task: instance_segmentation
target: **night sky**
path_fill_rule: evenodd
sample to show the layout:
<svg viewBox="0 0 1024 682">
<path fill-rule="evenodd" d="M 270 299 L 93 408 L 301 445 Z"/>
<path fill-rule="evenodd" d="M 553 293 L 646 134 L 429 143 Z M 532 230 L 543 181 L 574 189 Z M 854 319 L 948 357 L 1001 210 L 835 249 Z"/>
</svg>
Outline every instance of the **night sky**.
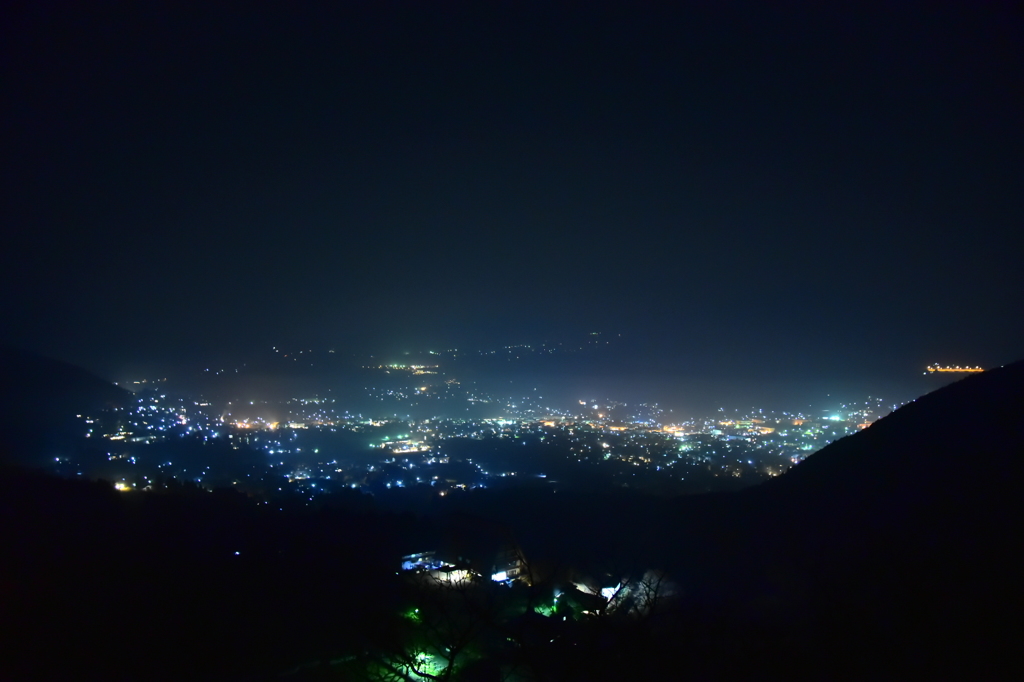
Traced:
<svg viewBox="0 0 1024 682">
<path fill-rule="evenodd" d="M 1024 228 L 1024 23 L 1012 3 L 861 3 L 842 13 L 831 3 L 583 3 L 237 3 L 31 3 L 3 10 L 2 27 L 3 341 L 75 362 L 104 375 L 228 362 L 275 346 L 353 350 L 475 346 L 555 340 L 594 331 L 621 335 L 668 375 L 759 382 L 795 377 L 834 380 L 918 376 L 929 362 L 996 365 L 1024 357 Z"/>
</svg>

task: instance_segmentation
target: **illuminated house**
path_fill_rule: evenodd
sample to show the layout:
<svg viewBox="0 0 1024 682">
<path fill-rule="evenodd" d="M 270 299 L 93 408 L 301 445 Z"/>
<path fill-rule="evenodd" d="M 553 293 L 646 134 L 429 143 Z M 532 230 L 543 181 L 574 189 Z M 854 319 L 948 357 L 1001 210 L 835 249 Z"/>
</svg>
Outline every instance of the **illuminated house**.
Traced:
<svg viewBox="0 0 1024 682">
<path fill-rule="evenodd" d="M 521 549 L 516 546 L 507 545 L 499 551 L 492 566 L 491 579 L 498 582 L 521 580 L 529 582 L 527 569 Z"/>
<path fill-rule="evenodd" d="M 457 514 L 448 518 L 437 550 L 408 555 L 402 558 L 402 570 L 428 573 L 433 577 L 450 583 L 453 570 L 465 571 L 466 575 L 459 574 L 460 580 L 472 576 L 487 577 L 496 582 L 510 583 L 517 580 L 529 581 L 529 572 L 521 548 L 511 539 L 508 530 L 500 525 L 465 515 Z"/>
</svg>

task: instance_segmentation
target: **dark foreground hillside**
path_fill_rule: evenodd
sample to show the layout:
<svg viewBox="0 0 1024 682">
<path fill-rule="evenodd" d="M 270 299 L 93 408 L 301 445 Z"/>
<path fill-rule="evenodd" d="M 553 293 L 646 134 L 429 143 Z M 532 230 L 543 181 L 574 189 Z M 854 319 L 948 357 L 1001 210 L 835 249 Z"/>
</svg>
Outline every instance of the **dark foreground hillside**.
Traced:
<svg viewBox="0 0 1024 682">
<path fill-rule="evenodd" d="M 1024 524 L 1024 365 L 1020 362 L 967 378 L 922 397 L 861 432 L 830 445 L 778 479 L 736 495 L 721 516 L 736 535 L 741 552 L 729 551 L 722 589 L 733 598 L 740 596 L 767 622 L 798 621 L 800 646 L 819 659 L 814 669 L 825 670 L 831 665 L 862 677 L 931 674 L 993 678 L 1022 665 L 1014 653 L 1022 610 L 1020 539 Z"/>
<path fill-rule="evenodd" d="M 545 680 L 582 679 L 873 679 L 917 677 L 995 678 L 1021 668 L 1015 648 L 1022 606 L 1018 552 L 1024 509 L 1021 496 L 1024 364 L 1018 363 L 963 380 L 919 399 L 866 430 L 824 449 L 776 481 L 747 491 L 662 501 L 623 496 L 480 499 L 477 514 L 494 519 L 521 543 L 531 566 L 533 586 L 508 588 L 486 580 L 449 593 L 426 590 L 396 573 L 402 554 L 441 545 L 440 520 L 338 508 L 313 509 L 223 492 L 171 485 L 159 491 L 118 493 L 105 483 L 66 481 L 13 469 L 0 471 L 0 582 L 6 630 L 0 672 L 6 678 L 402 679 Z M 610 613 L 571 586 L 586 576 L 614 579 L 625 574 L 664 577 L 672 589 L 644 607 Z M 418 678 L 402 662 L 414 662 L 429 649 L 457 662 L 451 670 L 424 667 Z M 489 526 L 467 519 L 468 508 L 455 525 L 464 535 Z"/>
<path fill-rule="evenodd" d="M 104 482 L 69 481 L 18 471 L 4 471 L 0 481 L 3 606 L 8 653 L 0 663 L 4 678 L 113 678 L 271 677 L 305 661 L 348 654 L 365 645 L 364 637 L 398 608 L 394 568 L 405 544 L 402 539 L 416 530 L 411 517 L 360 514 L 337 511 L 273 509 L 231 489 L 211 492 L 184 486 L 147 494 L 122 494 Z"/>
</svg>

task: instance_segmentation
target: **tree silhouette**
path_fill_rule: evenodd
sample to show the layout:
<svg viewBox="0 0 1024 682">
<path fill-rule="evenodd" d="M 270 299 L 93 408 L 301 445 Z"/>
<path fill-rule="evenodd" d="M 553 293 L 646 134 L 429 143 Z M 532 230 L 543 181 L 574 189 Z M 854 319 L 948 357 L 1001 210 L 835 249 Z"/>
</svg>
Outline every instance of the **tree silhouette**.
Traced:
<svg viewBox="0 0 1024 682">
<path fill-rule="evenodd" d="M 449 567 L 439 570 L 415 573 L 410 580 L 411 605 L 404 613 L 402 631 L 385 654 L 377 657 L 373 677 L 382 680 L 449 680 L 457 670 L 471 659 L 478 656 L 487 632 L 494 629 L 498 613 L 498 601 L 494 591 L 496 587 L 470 571 L 460 568 Z"/>
</svg>

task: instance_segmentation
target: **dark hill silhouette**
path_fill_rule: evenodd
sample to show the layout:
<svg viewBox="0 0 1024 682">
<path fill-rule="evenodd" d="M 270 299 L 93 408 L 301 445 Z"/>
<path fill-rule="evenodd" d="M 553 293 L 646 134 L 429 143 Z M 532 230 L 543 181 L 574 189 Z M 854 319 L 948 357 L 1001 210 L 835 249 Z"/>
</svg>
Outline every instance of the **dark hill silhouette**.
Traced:
<svg viewBox="0 0 1024 682">
<path fill-rule="evenodd" d="M 114 407 L 125 407 L 132 399 L 132 393 L 98 377 L 79 367 L 8 346 L 0 346 L 0 435 L 4 440 L 6 458 L 32 462 L 42 452 L 67 440 L 76 427 L 75 414 L 95 414 Z"/>
<path fill-rule="evenodd" d="M 1024 361 L 965 378 L 911 402 L 865 430 L 829 445 L 779 478 L 753 490 L 753 494 L 773 497 L 778 501 L 796 498 L 828 507 L 844 506 L 854 498 L 875 497 L 875 502 L 866 510 L 883 502 L 902 507 L 931 495 L 956 495 L 1019 484 L 1019 477 L 1024 471 L 1020 440 L 1024 400 Z"/>
<path fill-rule="evenodd" d="M 116 406 L 124 408 L 131 399 L 131 393 L 77 366 L 8 346 L 0 346 L 0 373 L 3 377 L 2 406 L 5 414 L 22 414 L 35 415 L 41 410 L 62 414 L 79 413 Z"/>
<path fill-rule="evenodd" d="M 829 445 L 780 478 L 732 496 L 714 498 L 721 524 L 712 532 L 732 538 L 735 546 L 718 556 L 724 570 L 718 587 L 740 598 L 754 617 L 777 623 L 797 617 L 801 628 L 812 634 L 804 644 L 807 655 L 818 660 L 812 669 L 827 669 L 827 661 L 847 661 L 846 673 L 857 676 L 937 674 L 990 677 L 1001 673 L 1000 666 L 1021 667 L 1012 657 L 1014 629 L 1003 625 L 1019 618 L 1024 602 L 1019 584 L 1019 538 L 1024 525 L 1022 418 L 1024 414 L 1024 361 L 969 377 L 919 398 L 863 431 Z"/>
</svg>

